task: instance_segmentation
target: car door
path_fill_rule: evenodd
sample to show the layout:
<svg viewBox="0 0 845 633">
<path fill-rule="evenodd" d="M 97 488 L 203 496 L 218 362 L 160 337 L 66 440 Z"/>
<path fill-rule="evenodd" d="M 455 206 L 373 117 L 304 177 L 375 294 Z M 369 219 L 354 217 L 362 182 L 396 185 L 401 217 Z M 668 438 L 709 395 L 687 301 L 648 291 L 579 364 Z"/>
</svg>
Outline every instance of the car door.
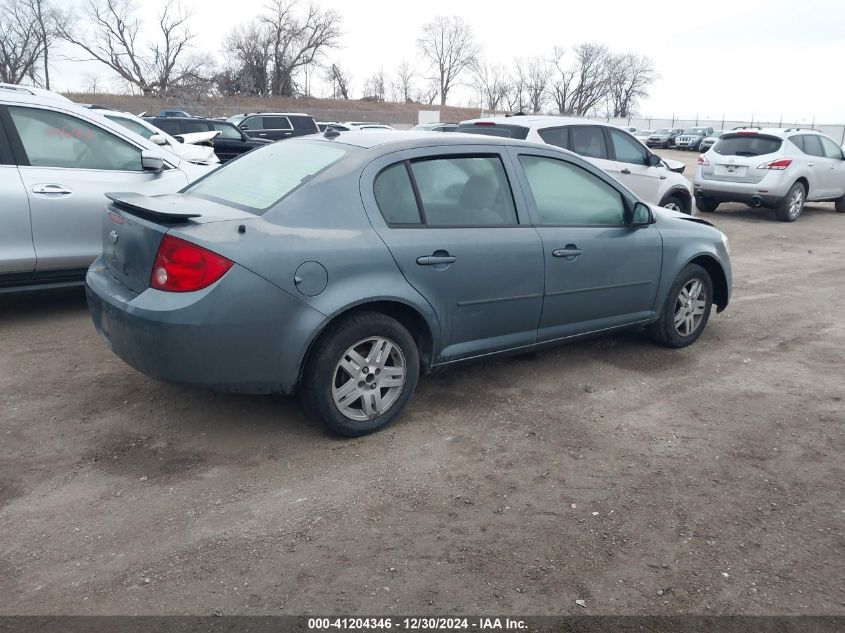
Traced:
<svg viewBox="0 0 845 633">
<path fill-rule="evenodd" d="M 608 161 L 607 172 L 631 190 L 641 199 L 652 204 L 658 204 L 661 182 L 666 179 L 665 168 L 658 166 L 651 166 L 650 161 L 651 153 L 638 141 L 631 135 L 623 131 L 610 128 L 605 128 L 610 140 L 608 144 L 612 160 Z"/>
<path fill-rule="evenodd" d="M 141 159 L 141 148 L 115 133 L 69 112 L 31 106 L 7 106 L 2 113 L 29 201 L 32 236 L 36 258 L 35 272 L 86 268 L 101 251 L 101 223 L 106 201 L 104 194 L 110 191 L 138 191 L 151 194 L 175 192 L 188 183 L 185 173 L 169 165 L 160 174 L 143 170 Z"/>
<path fill-rule="evenodd" d="M 243 153 L 249 149 L 240 130 L 231 124 L 223 122 L 208 121 L 212 128 L 221 133 L 213 140 L 215 153 L 221 162 L 225 162 Z"/>
<path fill-rule="evenodd" d="M 830 162 L 826 155 L 818 134 L 803 134 L 801 138 L 804 153 L 808 155 L 806 164 L 810 172 L 810 190 L 807 196 L 811 199 L 825 198 L 834 194 L 831 190 Z"/>
<path fill-rule="evenodd" d="M 821 143 L 824 154 L 824 163 L 825 169 L 822 170 L 825 183 L 825 188 L 829 197 L 840 197 L 845 195 L 845 160 L 843 160 L 843 153 L 841 148 L 828 138 L 820 135 L 818 138 Z"/>
<path fill-rule="evenodd" d="M 0 287 L 13 276 L 23 274 L 28 275 L 35 269 L 35 253 L 32 240 L 29 203 L 24 184 L 13 158 L 11 147 L 5 132 L 2 120 L 0 120 L 0 202 L 0 265 Z"/>
<path fill-rule="evenodd" d="M 513 196 L 503 156 L 487 148 L 443 148 L 435 155 L 422 155 L 419 149 L 389 155 L 366 168 L 362 180 L 362 195 L 373 225 L 391 252 L 404 277 L 430 304 L 438 316 L 443 334 L 441 361 L 450 361 L 534 344 L 541 306 L 543 285 L 542 247 L 538 233 L 530 226 L 521 196 Z"/>
<path fill-rule="evenodd" d="M 535 225 L 542 239 L 545 265 L 545 284 L 543 308 L 538 331 L 538 342 L 551 341 L 577 335 L 645 321 L 652 317 L 662 264 L 662 236 L 653 224 L 640 227 L 628 226 L 625 221 L 626 204 L 632 204 L 609 178 L 587 166 L 558 155 L 545 154 L 538 151 L 513 150 L 521 167 L 520 177 Z"/>
</svg>

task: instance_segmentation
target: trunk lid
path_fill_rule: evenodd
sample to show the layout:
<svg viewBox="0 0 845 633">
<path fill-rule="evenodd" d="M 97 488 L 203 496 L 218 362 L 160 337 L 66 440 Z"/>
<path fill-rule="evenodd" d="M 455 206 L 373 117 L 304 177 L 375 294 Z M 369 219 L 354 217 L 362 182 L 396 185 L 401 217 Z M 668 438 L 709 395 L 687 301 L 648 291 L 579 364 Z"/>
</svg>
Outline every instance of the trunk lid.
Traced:
<svg viewBox="0 0 845 633">
<path fill-rule="evenodd" d="M 722 135 L 707 154 L 710 165 L 703 166 L 702 175 L 705 179 L 752 184 L 760 182 L 768 172 L 757 167 L 762 164 L 778 158 L 782 147 L 782 140 L 775 136 L 750 132 L 741 132 Z"/>
<path fill-rule="evenodd" d="M 153 264 L 161 241 L 164 235 L 173 228 L 224 221 L 255 219 L 255 215 L 186 194 L 174 194 L 152 197 L 134 193 L 106 193 L 111 202 L 103 219 L 102 231 L 103 257 L 107 268 L 112 276 L 138 295 L 149 287 Z"/>
</svg>

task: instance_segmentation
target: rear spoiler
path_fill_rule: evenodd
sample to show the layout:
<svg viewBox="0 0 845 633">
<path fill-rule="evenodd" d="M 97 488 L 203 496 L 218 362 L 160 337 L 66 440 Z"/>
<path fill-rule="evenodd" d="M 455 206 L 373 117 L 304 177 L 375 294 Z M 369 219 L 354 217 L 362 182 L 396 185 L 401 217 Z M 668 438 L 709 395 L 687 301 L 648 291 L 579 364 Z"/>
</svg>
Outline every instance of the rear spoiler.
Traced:
<svg viewBox="0 0 845 633">
<path fill-rule="evenodd" d="M 131 192 L 109 192 L 104 195 L 110 199 L 116 208 L 126 211 L 132 214 L 160 221 L 172 221 L 176 222 L 202 216 L 198 213 L 179 210 L 184 204 L 180 196 L 153 197 Z"/>
</svg>

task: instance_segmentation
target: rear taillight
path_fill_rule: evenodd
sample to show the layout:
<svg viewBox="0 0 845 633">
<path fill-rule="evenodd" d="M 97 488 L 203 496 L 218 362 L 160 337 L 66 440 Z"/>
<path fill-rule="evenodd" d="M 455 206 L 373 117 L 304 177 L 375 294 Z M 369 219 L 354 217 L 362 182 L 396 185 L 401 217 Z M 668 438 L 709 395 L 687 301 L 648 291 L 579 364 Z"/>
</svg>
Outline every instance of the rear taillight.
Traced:
<svg viewBox="0 0 845 633">
<path fill-rule="evenodd" d="M 704 154 L 700 154 L 698 158 L 698 165 L 706 166 L 710 166 L 710 162 Z"/>
<path fill-rule="evenodd" d="M 210 285 L 222 277 L 231 267 L 233 262 L 213 252 L 194 244 L 166 234 L 160 243 L 154 262 L 149 286 L 155 289 L 172 292 L 187 292 L 199 290 Z"/>
<path fill-rule="evenodd" d="M 791 159 L 780 159 L 761 164 L 756 168 L 761 169 L 784 170 L 790 166 L 792 161 Z"/>
</svg>

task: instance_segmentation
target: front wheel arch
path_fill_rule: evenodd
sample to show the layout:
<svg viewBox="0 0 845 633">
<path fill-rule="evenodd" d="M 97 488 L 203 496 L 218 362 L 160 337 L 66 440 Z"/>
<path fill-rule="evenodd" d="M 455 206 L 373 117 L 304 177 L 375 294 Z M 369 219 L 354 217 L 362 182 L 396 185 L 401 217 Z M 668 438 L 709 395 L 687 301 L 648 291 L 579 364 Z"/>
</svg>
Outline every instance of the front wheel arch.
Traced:
<svg viewBox="0 0 845 633">
<path fill-rule="evenodd" d="M 666 192 L 661 199 L 658 206 L 663 207 L 670 199 L 675 198 L 681 205 L 681 212 L 690 215 L 692 212 L 692 197 L 688 190 L 681 187 L 677 187 Z"/>
<path fill-rule="evenodd" d="M 713 287 L 713 302 L 717 307 L 717 312 L 721 312 L 727 307 L 729 299 L 729 292 L 726 275 L 720 263 L 715 258 L 705 255 L 692 258 L 686 265 L 693 264 L 697 264 L 706 270 L 710 277 Z"/>
</svg>

